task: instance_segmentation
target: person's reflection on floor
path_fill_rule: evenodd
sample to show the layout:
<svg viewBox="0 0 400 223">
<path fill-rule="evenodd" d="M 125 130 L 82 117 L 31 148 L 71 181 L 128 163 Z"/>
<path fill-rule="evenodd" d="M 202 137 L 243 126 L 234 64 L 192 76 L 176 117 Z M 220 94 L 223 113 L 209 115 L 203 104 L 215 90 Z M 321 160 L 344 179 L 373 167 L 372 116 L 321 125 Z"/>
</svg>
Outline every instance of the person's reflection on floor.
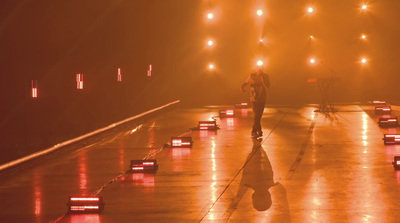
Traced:
<svg viewBox="0 0 400 223">
<path fill-rule="evenodd" d="M 249 188 L 253 189 L 252 200 L 254 208 L 259 211 L 266 211 L 273 207 L 269 216 L 275 220 L 279 220 L 279 222 L 290 222 L 290 213 L 285 188 L 278 182 L 274 182 L 272 167 L 267 155 L 262 146 L 260 140 L 253 139 L 253 145 L 251 153 L 247 156 L 246 162 L 243 168 L 243 175 L 240 184 L 238 194 L 245 192 Z"/>
</svg>

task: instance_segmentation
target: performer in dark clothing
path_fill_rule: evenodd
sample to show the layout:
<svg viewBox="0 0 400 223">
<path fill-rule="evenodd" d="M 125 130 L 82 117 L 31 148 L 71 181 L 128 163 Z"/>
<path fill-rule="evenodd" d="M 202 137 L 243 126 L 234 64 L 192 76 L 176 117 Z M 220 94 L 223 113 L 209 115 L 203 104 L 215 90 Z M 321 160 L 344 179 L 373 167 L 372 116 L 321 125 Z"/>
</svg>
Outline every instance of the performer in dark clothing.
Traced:
<svg viewBox="0 0 400 223">
<path fill-rule="evenodd" d="M 242 84 L 241 89 L 242 92 L 245 92 L 248 85 L 250 86 L 250 101 L 252 105 L 252 109 L 254 114 L 254 121 L 252 130 L 251 135 L 253 137 L 258 137 L 263 135 L 261 124 L 261 120 L 265 106 L 266 98 L 266 94 L 267 90 L 270 86 L 269 76 L 263 72 L 263 66 L 261 65 L 257 67 L 257 72 L 250 74 L 246 81 Z"/>
</svg>

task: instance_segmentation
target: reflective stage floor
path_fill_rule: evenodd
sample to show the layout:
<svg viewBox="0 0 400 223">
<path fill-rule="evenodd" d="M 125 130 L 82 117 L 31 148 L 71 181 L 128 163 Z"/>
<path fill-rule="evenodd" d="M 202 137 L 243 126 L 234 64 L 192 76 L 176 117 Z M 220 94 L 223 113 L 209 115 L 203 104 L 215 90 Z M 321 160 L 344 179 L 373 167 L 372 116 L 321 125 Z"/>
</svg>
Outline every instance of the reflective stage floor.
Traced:
<svg viewBox="0 0 400 223">
<path fill-rule="evenodd" d="M 1 199 L 0 222 L 93 222 L 97 223 L 120 222 L 397 222 L 400 217 L 400 172 L 395 171 L 392 164 L 393 157 L 400 154 L 400 145 L 384 145 L 382 138 L 384 133 L 396 133 L 397 128 L 380 128 L 376 122 L 383 115 L 375 115 L 373 106 L 343 105 L 336 106 L 337 112 L 328 114 L 316 113 L 314 107 L 266 107 L 262 121 L 264 136 L 258 140 L 250 138 L 253 114 L 250 109 L 235 109 L 237 115 L 233 118 L 216 118 L 221 129 L 216 131 L 190 131 L 201 121 L 216 116 L 222 107 L 208 107 L 192 109 L 174 109 L 130 123 L 73 145 L 13 172 L 7 172 L 0 175 L 0 195 Z M 66 214 L 67 208 L 66 203 L 69 195 L 97 195 L 103 197 L 105 204 L 103 214 Z M 131 160 L 155 158 L 160 166 L 156 173 L 127 173 Z M 174 136 L 191 136 L 194 143 L 193 148 L 168 148 L 163 146 Z M 393 106 L 392 116 L 400 109 Z"/>
</svg>

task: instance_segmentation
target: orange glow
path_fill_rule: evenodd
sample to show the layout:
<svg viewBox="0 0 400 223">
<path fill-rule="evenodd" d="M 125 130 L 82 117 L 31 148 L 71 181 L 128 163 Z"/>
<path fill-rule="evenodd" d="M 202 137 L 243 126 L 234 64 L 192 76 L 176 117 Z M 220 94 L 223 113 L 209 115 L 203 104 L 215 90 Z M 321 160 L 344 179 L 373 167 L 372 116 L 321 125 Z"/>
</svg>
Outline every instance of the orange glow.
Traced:
<svg viewBox="0 0 400 223">
<path fill-rule="evenodd" d="M 214 44 L 213 40 L 208 40 L 208 43 L 207 41 L 208 46 L 213 46 Z"/>
<path fill-rule="evenodd" d="M 307 13 L 313 13 L 314 12 L 314 8 L 312 7 L 308 7 L 307 11 L 309 12 Z"/>
<path fill-rule="evenodd" d="M 219 20 L 221 16 L 221 9 L 218 5 L 217 7 L 208 8 L 205 12 L 203 16 L 203 21 L 207 24 L 213 24 L 219 21 Z"/>
<path fill-rule="evenodd" d="M 366 35 L 364 34 L 362 34 L 361 37 L 362 40 L 365 40 L 366 39 Z"/>
<path fill-rule="evenodd" d="M 257 66 L 262 66 L 263 65 L 263 61 L 259 60 L 257 62 Z"/>
<path fill-rule="evenodd" d="M 313 40 L 314 40 L 314 36 L 312 35 L 310 35 L 310 39 Z"/>
<path fill-rule="evenodd" d="M 359 61 L 363 64 L 366 64 L 367 63 L 367 59 L 365 58 L 363 58 Z"/>
<path fill-rule="evenodd" d="M 258 11 L 257 9 L 257 15 L 260 16 L 264 13 L 263 12 L 260 8 Z"/>
<path fill-rule="evenodd" d="M 311 64 L 315 64 L 316 63 L 316 59 L 314 58 L 310 58 L 309 61 Z"/>
<path fill-rule="evenodd" d="M 267 44 L 269 43 L 269 39 L 265 37 L 262 37 L 260 38 L 258 43 Z"/>
<path fill-rule="evenodd" d="M 361 10 L 365 11 L 365 9 L 366 11 L 368 7 L 367 4 L 363 4 L 361 7 Z"/>
<path fill-rule="evenodd" d="M 208 65 L 208 69 L 210 70 L 214 70 L 215 69 L 215 65 L 211 63 Z"/>
</svg>

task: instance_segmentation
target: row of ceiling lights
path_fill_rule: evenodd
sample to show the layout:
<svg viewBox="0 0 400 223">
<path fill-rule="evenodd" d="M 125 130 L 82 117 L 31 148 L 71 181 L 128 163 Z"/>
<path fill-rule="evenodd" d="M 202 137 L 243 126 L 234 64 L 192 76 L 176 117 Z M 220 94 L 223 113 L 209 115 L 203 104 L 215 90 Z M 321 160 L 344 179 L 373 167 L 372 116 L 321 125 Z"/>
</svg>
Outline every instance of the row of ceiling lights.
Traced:
<svg viewBox="0 0 400 223">
<path fill-rule="evenodd" d="M 316 11 L 314 6 L 310 6 L 306 7 L 306 13 L 311 16 L 311 15 L 315 14 Z M 206 19 L 210 22 L 214 20 L 215 16 L 213 12 L 210 11 L 206 13 Z M 213 48 L 215 45 L 215 40 L 211 39 L 207 39 L 206 43 L 208 47 L 209 48 Z M 367 4 L 363 3 L 360 7 L 360 11 L 362 12 L 366 12 L 369 8 Z M 312 57 L 308 60 L 310 64 L 316 64 L 319 60 L 316 59 L 316 57 Z M 216 69 L 215 63 L 211 62 L 208 65 L 208 69 L 212 71 Z M 264 13 L 262 9 L 257 9 L 256 11 L 256 15 L 260 17 L 264 15 Z M 362 64 L 366 64 L 368 60 L 366 57 L 363 57 L 358 61 Z M 360 37 L 361 40 L 366 41 L 367 39 L 367 35 L 363 33 Z M 315 36 L 311 35 L 310 36 L 310 40 L 315 41 Z M 263 64 L 262 60 L 257 60 L 257 65 Z M 261 43 L 264 41 L 263 38 L 260 38 L 259 41 Z"/>
</svg>

